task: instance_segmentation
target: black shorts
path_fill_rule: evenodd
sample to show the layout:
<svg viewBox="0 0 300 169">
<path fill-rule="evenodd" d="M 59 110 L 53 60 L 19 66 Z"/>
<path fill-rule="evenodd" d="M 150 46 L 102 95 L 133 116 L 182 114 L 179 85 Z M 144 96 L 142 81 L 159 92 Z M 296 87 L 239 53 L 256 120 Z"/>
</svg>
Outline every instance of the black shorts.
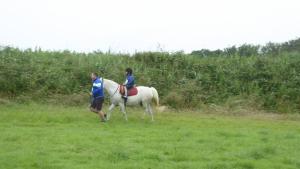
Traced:
<svg viewBox="0 0 300 169">
<path fill-rule="evenodd" d="M 103 110 L 102 109 L 102 107 L 104 100 L 104 98 L 102 97 L 98 97 L 100 98 L 95 98 L 92 100 L 91 107 L 96 110 L 99 111 Z"/>
</svg>

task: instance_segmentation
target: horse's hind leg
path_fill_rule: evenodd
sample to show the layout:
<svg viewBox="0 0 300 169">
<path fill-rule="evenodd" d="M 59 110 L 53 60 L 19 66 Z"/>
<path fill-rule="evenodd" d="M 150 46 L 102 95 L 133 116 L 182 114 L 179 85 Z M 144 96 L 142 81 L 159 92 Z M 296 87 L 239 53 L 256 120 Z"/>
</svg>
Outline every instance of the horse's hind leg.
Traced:
<svg viewBox="0 0 300 169">
<path fill-rule="evenodd" d="M 124 116 L 126 121 L 128 121 L 127 115 L 124 103 L 120 103 L 119 105 Z"/>
<path fill-rule="evenodd" d="M 151 104 L 147 104 L 147 108 L 149 113 L 150 113 L 151 117 L 151 120 L 154 121 L 153 113 L 152 109 Z"/>
<path fill-rule="evenodd" d="M 149 114 L 150 113 L 148 109 L 147 103 L 143 102 L 142 101 L 142 105 L 145 109 L 144 113 L 142 118 L 144 119 L 146 115 L 147 112 Z"/>
</svg>

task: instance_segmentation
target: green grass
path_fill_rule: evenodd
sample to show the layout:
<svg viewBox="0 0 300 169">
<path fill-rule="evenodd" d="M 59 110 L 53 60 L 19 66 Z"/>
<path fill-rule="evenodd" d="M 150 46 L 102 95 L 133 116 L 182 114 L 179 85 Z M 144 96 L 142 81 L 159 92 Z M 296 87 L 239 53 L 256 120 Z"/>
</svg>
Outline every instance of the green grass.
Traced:
<svg viewBox="0 0 300 169">
<path fill-rule="evenodd" d="M 177 112 L 159 113 L 155 115 L 155 122 L 151 122 L 149 116 L 142 120 L 142 113 L 140 109 L 129 109 L 129 121 L 125 122 L 120 112 L 115 111 L 110 122 L 106 123 L 100 123 L 98 118 L 95 114 L 88 112 L 87 107 L 67 107 L 35 104 L 23 105 L 8 104 L 0 106 L 0 168 L 7 169 L 29 168 L 49 169 L 68 168 L 72 169 L 125 168 L 131 169 L 168 168 L 174 169 L 178 168 L 237 169 L 285 169 L 300 168 L 300 124 L 298 119 L 275 118 L 271 116 L 257 116 L 253 115 L 245 116 L 216 115 L 193 112 L 194 113 Z"/>
</svg>

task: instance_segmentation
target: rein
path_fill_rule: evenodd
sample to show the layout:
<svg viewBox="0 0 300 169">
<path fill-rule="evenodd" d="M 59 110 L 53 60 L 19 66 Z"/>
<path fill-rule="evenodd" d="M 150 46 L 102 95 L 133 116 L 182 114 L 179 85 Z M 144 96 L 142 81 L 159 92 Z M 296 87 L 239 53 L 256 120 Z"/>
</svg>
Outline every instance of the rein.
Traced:
<svg viewBox="0 0 300 169">
<path fill-rule="evenodd" d="M 112 98 L 117 92 L 119 88 L 119 84 L 116 90 L 110 98 Z"/>
</svg>

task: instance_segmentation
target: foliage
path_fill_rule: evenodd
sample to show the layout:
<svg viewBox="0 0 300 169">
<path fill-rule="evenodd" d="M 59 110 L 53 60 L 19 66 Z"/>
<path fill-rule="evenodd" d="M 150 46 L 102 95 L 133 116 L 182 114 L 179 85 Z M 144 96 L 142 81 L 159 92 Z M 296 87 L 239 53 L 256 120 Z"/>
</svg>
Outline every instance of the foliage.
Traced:
<svg viewBox="0 0 300 169">
<path fill-rule="evenodd" d="M 175 108 L 196 108 L 204 104 L 222 104 L 232 97 L 241 96 L 252 96 L 257 99 L 257 103 L 264 108 L 284 113 L 287 112 L 299 112 L 300 108 L 300 50 L 299 39 L 281 44 L 274 44 L 270 43 L 261 48 L 257 46 L 245 45 L 238 47 L 233 46 L 224 50 L 219 50 L 212 52 L 214 57 L 209 57 L 210 53 L 206 50 L 202 50 L 202 57 L 199 57 L 199 53 L 185 54 L 181 52 L 170 53 L 166 52 L 147 52 L 137 53 L 133 55 L 104 53 L 99 51 L 92 53 L 79 53 L 67 51 L 43 51 L 39 49 L 33 50 L 22 50 L 10 47 L 0 47 L 0 96 L 4 96 L 13 98 L 18 98 L 25 95 L 29 99 L 41 100 L 54 96 L 76 96 L 76 102 L 82 102 L 78 98 L 81 94 L 87 92 L 90 88 L 90 83 L 89 74 L 94 71 L 106 78 L 111 79 L 120 83 L 124 81 L 124 71 L 126 67 L 132 67 L 137 80 L 138 85 L 152 86 L 158 89 L 162 103 Z"/>
</svg>

